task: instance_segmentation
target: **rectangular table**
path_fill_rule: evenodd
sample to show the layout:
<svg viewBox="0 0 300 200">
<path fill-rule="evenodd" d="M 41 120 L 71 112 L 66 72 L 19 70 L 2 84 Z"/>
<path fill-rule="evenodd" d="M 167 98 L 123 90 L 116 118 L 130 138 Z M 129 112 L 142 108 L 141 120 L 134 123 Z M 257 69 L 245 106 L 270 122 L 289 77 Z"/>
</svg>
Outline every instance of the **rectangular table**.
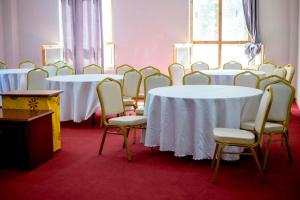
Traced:
<svg viewBox="0 0 300 200">
<path fill-rule="evenodd" d="M 60 129 L 60 99 L 59 94 L 63 92 L 60 90 L 16 90 L 10 92 L 2 93 L 2 107 L 5 109 L 40 110 L 50 110 L 53 112 L 52 119 L 53 141 L 53 151 L 57 151 L 61 148 Z"/>
</svg>

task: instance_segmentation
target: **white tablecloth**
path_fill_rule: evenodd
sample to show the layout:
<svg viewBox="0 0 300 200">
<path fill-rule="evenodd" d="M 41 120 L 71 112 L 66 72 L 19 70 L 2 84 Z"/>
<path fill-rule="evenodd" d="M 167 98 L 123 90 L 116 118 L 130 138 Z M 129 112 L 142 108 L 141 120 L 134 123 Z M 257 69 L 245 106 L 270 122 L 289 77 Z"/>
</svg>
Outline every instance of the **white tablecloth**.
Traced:
<svg viewBox="0 0 300 200">
<path fill-rule="evenodd" d="M 147 98 L 145 109 L 145 114 L 148 118 L 145 139 L 145 146 L 151 147 L 156 146 L 160 146 L 160 151 L 174 151 L 176 156 L 180 156 L 193 155 L 193 159 L 212 159 L 214 151 L 215 145 L 212 132 L 214 127 L 239 128 L 241 121 L 255 119 L 262 91 L 257 89 L 235 86 L 213 85 L 189 85 L 187 86 L 178 86 L 157 88 L 149 91 Z M 238 159 L 237 155 L 227 155 L 222 159 L 231 160 Z M 241 149 L 231 147 L 231 150 L 239 151 Z"/>
<path fill-rule="evenodd" d="M 233 85 L 234 80 L 234 76 L 245 71 L 250 71 L 248 70 L 203 70 L 200 72 L 207 74 L 211 76 L 211 84 L 214 85 Z M 250 72 L 252 72 L 259 76 L 261 78 L 265 76 L 265 73 L 261 71 L 256 71 L 254 70 Z"/>
<path fill-rule="evenodd" d="M 60 117 L 61 121 L 67 121 L 72 120 L 75 122 L 80 122 L 89 118 L 100 106 L 96 89 L 96 85 L 101 81 L 108 77 L 118 80 L 120 80 L 124 77 L 120 75 L 106 74 L 82 74 L 80 75 L 57 76 L 48 78 L 47 79 L 49 82 L 49 89 L 60 90 L 64 91 L 60 96 L 60 107 L 61 113 Z"/>
<path fill-rule="evenodd" d="M 0 72 L 0 93 L 9 92 L 9 91 L 18 90 L 23 90 L 27 88 L 27 72 L 31 70 L 31 69 L 26 68 L 22 69 L 1 69 Z M 2 98 L 0 98 L 0 107 L 2 104 Z"/>
</svg>

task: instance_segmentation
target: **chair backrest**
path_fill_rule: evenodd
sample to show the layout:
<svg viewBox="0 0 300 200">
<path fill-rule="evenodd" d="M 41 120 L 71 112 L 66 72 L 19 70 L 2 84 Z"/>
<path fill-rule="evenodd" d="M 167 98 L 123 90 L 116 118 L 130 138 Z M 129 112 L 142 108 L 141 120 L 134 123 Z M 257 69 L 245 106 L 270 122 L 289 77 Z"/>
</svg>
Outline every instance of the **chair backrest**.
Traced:
<svg viewBox="0 0 300 200">
<path fill-rule="evenodd" d="M 119 75 L 123 75 L 128 71 L 132 69 L 133 69 L 133 67 L 127 64 L 124 64 L 119 66 L 115 69 L 115 73 Z"/>
<path fill-rule="evenodd" d="M 183 80 L 183 85 L 210 85 L 211 83 L 211 77 L 208 75 L 198 71 L 193 71 L 195 72 L 192 72 L 188 74 L 184 75 Z"/>
<path fill-rule="evenodd" d="M 54 63 L 58 68 L 61 67 L 65 66 L 68 64 L 63 61 L 58 61 Z"/>
<path fill-rule="evenodd" d="M 272 75 L 265 77 L 259 80 L 258 87 L 259 89 L 264 90 L 265 90 L 266 86 L 267 85 L 272 82 L 279 80 L 282 80 L 282 78 L 276 75 Z"/>
<path fill-rule="evenodd" d="M 150 66 L 140 69 L 140 73 L 142 74 L 142 79 L 140 87 L 140 91 L 139 91 L 140 93 L 144 93 L 144 79 L 149 76 L 157 73 L 160 73 L 160 70 L 154 67 Z"/>
<path fill-rule="evenodd" d="M 49 64 L 47 65 L 42 67 L 42 69 L 43 69 L 48 72 L 49 76 L 49 77 L 54 76 L 56 76 L 57 66 L 53 64 Z"/>
<path fill-rule="evenodd" d="M 209 70 L 209 65 L 207 63 L 200 61 L 197 62 L 192 64 L 191 66 L 191 70 L 192 72 L 204 70 Z"/>
<path fill-rule="evenodd" d="M 74 73 L 73 68 L 72 68 L 69 66 L 65 66 L 57 68 L 56 75 L 62 76 L 63 75 L 73 75 Z"/>
<path fill-rule="evenodd" d="M 284 68 L 285 68 L 287 73 L 286 74 L 286 80 L 291 83 L 295 72 L 295 67 L 293 65 L 289 64 L 285 65 Z"/>
<path fill-rule="evenodd" d="M 146 97 L 149 90 L 160 87 L 171 86 L 172 84 L 172 79 L 165 75 L 160 73 L 156 73 L 156 74 L 151 75 L 145 78 L 144 81 L 144 87 L 145 101 L 146 103 Z"/>
<path fill-rule="evenodd" d="M 183 77 L 185 74 L 185 70 L 184 66 L 178 63 L 174 63 L 170 65 L 169 65 L 168 69 L 169 73 L 170 78 L 171 77 L 173 85 L 183 85 L 182 80 L 183 82 Z"/>
<path fill-rule="evenodd" d="M 272 63 L 263 63 L 259 65 L 258 70 L 261 71 L 265 72 L 266 74 L 266 76 L 268 76 L 272 75 L 273 71 L 278 67 L 274 64 Z"/>
<path fill-rule="evenodd" d="M 276 68 L 273 72 L 272 75 L 276 75 L 284 79 L 286 78 L 286 76 L 287 72 L 285 68 L 281 67 L 280 68 Z"/>
<path fill-rule="evenodd" d="M 34 68 L 37 66 L 32 62 L 27 60 L 27 61 L 20 62 L 19 64 L 19 68 Z"/>
<path fill-rule="evenodd" d="M 257 144 L 259 144 L 262 137 L 262 136 L 267 118 L 273 98 L 272 92 L 273 91 L 269 88 L 265 90 L 261 99 L 257 114 L 256 116 L 254 130 L 256 132 L 257 136 Z"/>
<path fill-rule="evenodd" d="M 36 68 L 32 70 L 30 70 L 27 74 L 27 89 L 30 90 L 44 90 L 48 89 L 48 83 L 46 79 L 46 78 L 50 77 L 49 76 L 48 72 L 44 70 L 41 68 Z"/>
<path fill-rule="evenodd" d="M 96 89 L 99 99 L 101 107 L 102 117 L 103 122 L 106 123 L 106 116 L 111 115 L 124 114 L 125 108 L 124 110 L 122 90 L 120 82 L 116 80 L 109 78 L 107 78 L 97 84 Z"/>
<path fill-rule="evenodd" d="M 223 69 L 226 70 L 228 69 L 233 70 L 241 70 L 242 68 L 242 64 L 239 63 L 235 61 L 232 61 L 228 62 L 223 65 Z"/>
<path fill-rule="evenodd" d="M 7 64 L 4 62 L 0 60 L 0 69 L 7 69 Z"/>
<path fill-rule="evenodd" d="M 122 89 L 123 93 L 124 96 L 129 97 L 137 98 L 138 96 L 140 85 L 142 80 L 142 76 L 140 72 L 134 69 L 130 69 L 132 70 L 128 71 L 124 74 L 123 81 L 123 85 Z"/>
<path fill-rule="evenodd" d="M 103 74 L 104 72 L 104 67 L 99 66 L 95 64 L 90 64 L 90 65 L 83 67 L 83 74 Z"/>
<path fill-rule="evenodd" d="M 293 86 L 288 82 L 285 80 L 278 80 L 268 84 L 266 87 L 271 87 L 272 89 L 273 95 L 273 99 L 270 111 L 268 117 L 268 121 L 273 121 L 282 122 L 285 127 L 287 127 L 290 114 L 291 106 L 293 102 L 295 94 L 295 90 Z"/>
<path fill-rule="evenodd" d="M 254 88 L 258 88 L 258 84 L 260 79 L 258 75 L 254 74 L 254 73 L 249 71 L 245 71 L 245 72 L 240 73 L 234 76 L 234 85 L 239 86 L 249 87 Z"/>
</svg>

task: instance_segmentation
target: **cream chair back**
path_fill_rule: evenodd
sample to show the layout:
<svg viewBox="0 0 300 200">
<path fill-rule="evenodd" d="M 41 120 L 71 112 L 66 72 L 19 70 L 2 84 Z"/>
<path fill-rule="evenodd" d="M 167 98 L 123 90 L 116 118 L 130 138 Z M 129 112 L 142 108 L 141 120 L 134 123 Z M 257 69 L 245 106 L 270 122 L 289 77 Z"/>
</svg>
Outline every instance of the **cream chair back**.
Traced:
<svg viewBox="0 0 300 200">
<path fill-rule="evenodd" d="M 265 90 L 266 86 L 270 83 L 278 80 L 282 80 L 282 78 L 278 76 L 274 75 L 273 75 L 266 77 L 259 80 L 258 87 L 259 89 L 264 90 Z"/>
<path fill-rule="evenodd" d="M 62 76 L 67 75 L 73 75 L 74 73 L 73 68 L 72 68 L 68 66 L 62 66 L 64 67 L 59 67 L 56 72 L 56 75 Z"/>
<path fill-rule="evenodd" d="M 49 77 L 48 72 L 44 70 L 41 68 L 36 68 L 32 70 L 30 70 L 27 74 L 27 89 L 30 90 L 44 90 L 48 89 L 48 83 L 46 79 L 47 78 Z"/>
<path fill-rule="evenodd" d="M 185 74 L 185 70 L 184 66 L 178 63 L 174 63 L 172 64 L 168 67 L 169 75 L 171 78 L 174 86 L 175 85 L 183 85 L 183 77 Z"/>
<path fill-rule="evenodd" d="M 58 61 L 54 63 L 58 68 L 62 67 L 67 65 L 68 64 L 63 61 Z"/>
<path fill-rule="evenodd" d="M 261 137 L 263 133 L 265 124 L 267 119 L 267 118 L 270 108 L 272 100 L 272 90 L 270 89 L 266 89 L 264 92 L 260 102 L 259 108 L 257 113 L 255 121 L 255 125 L 254 129 L 256 133 L 258 138 L 258 142 L 260 143 Z"/>
<path fill-rule="evenodd" d="M 145 101 L 146 103 L 146 97 L 148 93 L 149 90 L 160 87 L 170 86 L 172 85 L 172 81 L 169 77 L 165 75 L 160 73 L 156 73 L 156 74 L 151 75 L 145 78 L 144 83 L 144 87 Z"/>
<path fill-rule="evenodd" d="M 115 71 L 116 71 L 116 74 L 121 75 L 123 75 L 128 71 L 133 69 L 133 67 L 129 65 L 126 64 L 122 64 L 124 65 L 119 65 L 121 66 L 117 67 Z"/>
<path fill-rule="evenodd" d="M 114 115 L 124 113 L 124 108 L 121 88 L 121 84 L 116 80 L 110 78 L 106 78 L 97 85 L 96 88 L 98 95 L 101 107 L 102 114 L 103 120 L 105 120 L 107 115 Z"/>
<path fill-rule="evenodd" d="M 276 75 L 284 79 L 286 78 L 286 76 L 287 72 L 285 68 L 281 67 L 282 68 L 277 68 L 273 71 L 272 75 Z"/>
<path fill-rule="evenodd" d="M 210 85 L 211 83 L 211 77 L 209 75 L 202 73 L 198 71 L 194 71 L 194 72 L 187 74 L 183 77 L 183 85 Z"/>
<path fill-rule="evenodd" d="M 294 99 L 295 94 L 295 90 L 293 86 L 286 81 L 284 80 L 278 80 L 268 84 L 267 87 L 273 88 L 272 89 L 273 95 L 273 99 L 271 107 L 268 118 L 268 121 L 275 121 L 287 123 L 290 115 L 291 106 Z"/>
<path fill-rule="evenodd" d="M 140 87 L 140 91 L 139 92 L 140 94 L 144 94 L 144 79 L 149 76 L 157 73 L 160 73 L 160 70 L 154 67 L 150 66 L 140 69 L 140 73 L 142 74 L 142 79 Z"/>
<path fill-rule="evenodd" d="M 254 88 L 258 88 L 258 84 L 260 79 L 257 75 L 249 71 L 245 71 L 245 72 L 240 73 L 235 76 L 234 79 L 234 85 L 239 86 L 249 87 Z"/>
<path fill-rule="evenodd" d="M 0 60 L 0 69 L 7 69 L 7 64 L 4 62 Z"/>
<path fill-rule="evenodd" d="M 224 64 L 223 67 L 224 70 L 240 70 L 242 69 L 242 65 L 239 63 L 235 61 L 231 61 L 229 62 Z"/>
<path fill-rule="evenodd" d="M 52 76 L 56 76 L 56 74 L 57 69 L 56 65 L 52 64 L 48 64 L 48 65 L 42 67 L 42 69 L 43 69 L 48 72 L 50 78 Z"/>
<path fill-rule="evenodd" d="M 20 63 L 19 64 L 19 68 L 35 68 L 36 66 L 33 62 L 29 61 L 24 61 Z"/>
<path fill-rule="evenodd" d="M 262 63 L 264 64 L 260 64 L 258 68 L 259 71 L 262 71 L 266 73 L 266 76 L 269 76 L 273 74 L 273 71 L 278 67 L 272 63 Z"/>
<path fill-rule="evenodd" d="M 134 69 L 128 71 L 124 74 L 123 81 L 123 95 L 126 97 L 130 97 L 137 98 L 139 91 L 140 86 L 142 78 L 142 76 L 140 72 Z"/>
<path fill-rule="evenodd" d="M 287 73 L 286 74 L 286 80 L 291 83 L 295 72 L 295 69 L 293 65 L 289 64 L 283 67 L 285 68 Z"/>
<path fill-rule="evenodd" d="M 104 68 L 99 66 L 95 64 L 91 64 L 89 65 L 84 67 L 83 70 L 83 74 L 103 74 L 104 72 Z"/>
<path fill-rule="evenodd" d="M 207 63 L 200 61 L 199 62 L 193 63 L 191 66 L 191 70 L 192 72 L 204 70 L 209 70 L 209 65 Z"/>
</svg>

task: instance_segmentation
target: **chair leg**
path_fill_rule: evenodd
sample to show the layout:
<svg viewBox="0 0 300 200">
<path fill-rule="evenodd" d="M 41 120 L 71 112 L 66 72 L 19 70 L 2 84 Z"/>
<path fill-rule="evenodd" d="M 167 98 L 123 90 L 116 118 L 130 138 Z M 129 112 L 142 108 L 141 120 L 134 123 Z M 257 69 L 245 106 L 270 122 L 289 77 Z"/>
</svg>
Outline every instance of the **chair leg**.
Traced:
<svg viewBox="0 0 300 200">
<path fill-rule="evenodd" d="M 216 156 L 218 150 L 219 144 L 216 144 L 216 145 L 213 158 L 211 165 L 211 170 L 213 170 L 215 166 Z"/>
<path fill-rule="evenodd" d="M 133 144 L 136 144 L 136 128 L 132 129 L 134 130 L 133 135 Z"/>
<path fill-rule="evenodd" d="M 288 137 L 287 133 L 283 133 L 285 142 L 288 155 L 289 164 L 292 164 L 293 162 L 292 156 L 288 142 Z"/>
<path fill-rule="evenodd" d="M 101 143 L 98 154 L 101 155 L 102 153 L 103 148 L 107 133 L 107 129 L 109 128 L 105 127 L 101 142 Z"/>
<path fill-rule="evenodd" d="M 217 161 L 213 175 L 212 182 L 213 183 L 215 183 L 216 177 L 218 172 L 220 161 L 222 156 L 222 152 L 224 147 L 225 146 L 221 145 L 218 147 L 217 156 L 216 154 L 217 160 Z"/>
<path fill-rule="evenodd" d="M 124 137 L 124 143 L 127 155 L 128 161 L 131 161 L 131 155 L 130 148 L 128 142 L 128 134 L 127 134 L 129 131 L 122 127 L 122 129 L 121 127 Z"/>
<path fill-rule="evenodd" d="M 263 166 L 263 170 L 266 170 L 266 167 L 269 154 L 271 146 L 272 140 L 272 135 L 269 135 L 269 137 L 268 144 L 267 144 L 265 156 Z"/>
<path fill-rule="evenodd" d="M 95 124 L 95 113 L 93 113 L 92 116 L 92 125 L 94 128 Z"/>
<path fill-rule="evenodd" d="M 251 149 L 253 156 L 254 159 L 257 166 L 259 170 L 259 172 L 263 173 L 262 172 L 262 169 L 258 158 L 256 152 L 254 148 L 251 148 Z"/>
</svg>

